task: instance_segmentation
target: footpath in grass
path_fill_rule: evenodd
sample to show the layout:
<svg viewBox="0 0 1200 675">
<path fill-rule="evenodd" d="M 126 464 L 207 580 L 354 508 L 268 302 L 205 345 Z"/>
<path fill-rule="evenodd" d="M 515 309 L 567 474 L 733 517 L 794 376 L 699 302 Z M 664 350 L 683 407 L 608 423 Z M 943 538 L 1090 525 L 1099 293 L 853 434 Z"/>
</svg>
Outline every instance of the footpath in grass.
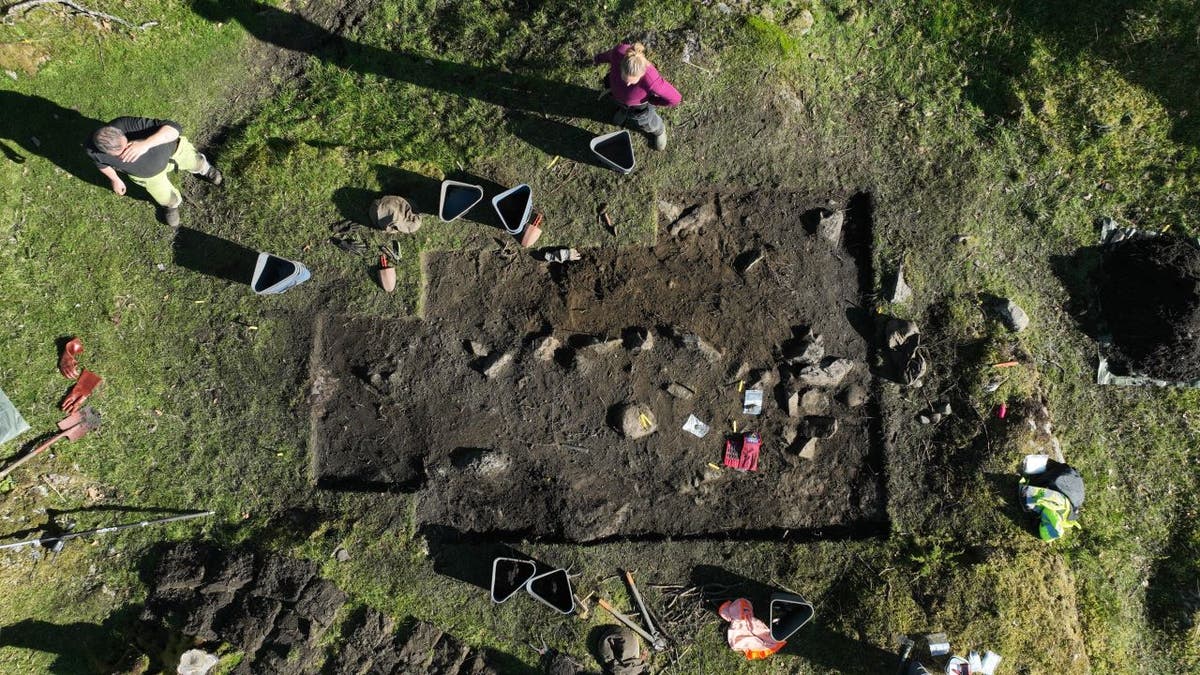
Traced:
<svg viewBox="0 0 1200 675">
<path fill-rule="evenodd" d="M 1055 263 L 1094 241 L 1096 216 L 1194 235 L 1197 189 L 1196 17 L 1186 3 L 1161 0 L 1130 11 L 1117 3 L 937 2 L 872 4 L 844 1 L 812 5 L 815 26 L 803 34 L 796 4 L 766 3 L 750 15 L 685 3 L 515 8 L 484 2 L 273 5 L 234 2 L 140 3 L 132 20 L 160 20 L 155 28 L 134 34 L 44 9 L 1 31 L 5 44 L 35 45 L 51 59 L 14 80 L 2 78 L 0 224 L 6 347 L 0 355 L 0 384 L 37 429 L 52 426 L 63 383 L 53 371 L 55 338 L 85 335 L 87 364 L 106 377 L 104 431 L 15 476 L 3 508 L 14 532 L 42 524 L 45 509 L 89 508 L 76 517 L 81 527 L 118 514 L 96 506 L 218 509 L 206 536 L 325 560 L 325 572 L 363 604 L 432 621 L 466 640 L 535 661 L 522 642 L 536 634 L 581 657 L 593 624 L 529 616 L 528 607 L 492 607 L 480 590 L 440 573 L 443 556 L 478 551 L 446 547 L 409 527 L 406 498 L 314 492 L 308 486 L 305 336 L 317 311 L 409 315 L 419 304 L 420 251 L 498 247 L 486 227 L 427 224 L 403 245 L 402 290 L 392 297 L 375 292 L 363 261 L 324 244 L 331 223 L 361 219 L 372 196 L 466 171 L 503 183 L 530 180 L 551 218 L 545 242 L 611 246 L 652 240 L 657 196 L 782 186 L 830 196 L 867 188 L 874 194 L 876 268 L 881 275 L 901 260 L 917 293 L 911 305 L 886 309 L 920 321 L 936 357 L 927 396 L 952 398 L 959 413 L 951 424 L 928 429 L 914 422 L 927 394 L 884 393 L 900 432 L 888 464 L 890 537 L 866 542 L 609 544 L 593 547 L 528 545 L 525 552 L 582 571 L 579 584 L 621 594 L 606 578 L 616 566 L 634 566 L 655 581 L 693 581 L 699 564 L 802 591 L 818 604 L 817 634 L 771 664 L 795 672 L 873 672 L 864 663 L 885 663 L 896 632 L 946 630 L 958 645 L 995 648 L 1017 672 L 1184 672 L 1197 664 L 1196 393 L 1100 390 L 1090 384 L 1093 351 L 1064 307 L 1074 270 Z M 223 192 L 188 188 L 190 228 L 304 261 L 318 273 L 311 283 L 272 301 L 174 266 L 169 235 L 146 202 L 112 196 L 78 149 L 96 122 L 125 113 L 172 117 L 207 140 L 230 178 Z M 19 591 L 0 603 L 0 620 L 28 637 L 0 651 L 0 663 L 17 670 L 104 671 L 81 648 L 128 620 L 121 609 L 143 593 L 137 566 L 151 541 L 196 536 L 187 525 L 112 538 L 52 559 L 10 556 L 3 574 Z M 659 157 L 646 151 L 633 181 L 599 171 L 569 153 L 579 139 L 612 127 L 588 113 L 597 71 L 577 63 L 615 38 L 645 32 L 657 63 L 685 94 L 685 106 L 667 115 L 673 147 Z M 1008 517 L 1006 477 L 1019 459 L 993 415 L 996 404 L 1040 390 L 1045 394 L 1068 459 L 1082 470 L 1090 490 L 1083 530 L 1055 547 L 1041 546 Z M 303 78 L 280 78 L 267 100 L 230 104 L 251 70 L 236 55 L 257 54 L 255 39 L 301 51 Z M 1011 295 L 1035 317 L 1031 330 L 1013 339 L 981 315 L 976 293 Z M 739 670 L 712 621 L 679 668 Z M 634 225 L 609 241 L 589 207 L 599 191 Z M 1016 354 L 1021 372 L 991 395 L 982 389 L 988 363 Z M 315 24 L 331 34 L 311 47 L 278 37 Z M 339 543 L 354 553 L 345 564 L 327 558 Z M 87 635 L 63 649 L 43 636 Z M 71 483 L 48 487 L 48 475 L 71 475 Z"/>
</svg>

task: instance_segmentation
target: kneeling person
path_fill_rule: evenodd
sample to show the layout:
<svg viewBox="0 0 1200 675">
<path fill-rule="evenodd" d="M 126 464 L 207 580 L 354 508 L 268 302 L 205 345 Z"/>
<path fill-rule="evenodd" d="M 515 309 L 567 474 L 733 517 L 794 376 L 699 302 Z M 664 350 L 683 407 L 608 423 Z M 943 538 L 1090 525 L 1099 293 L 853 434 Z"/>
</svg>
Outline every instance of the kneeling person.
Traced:
<svg viewBox="0 0 1200 675">
<path fill-rule="evenodd" d="M 183 199 L 169 178 L 168 173 L 177 169 L 197 175 L 215 185 L 221 185 L 224 176 L 181 134 L 181 126 L 175 121 L 135 117 L 119 117 L 94 132 L 86 147 L 88 154 L 95 162 L 97 167 L 111 182 L 113 191 L 119 195 L 126 194 L 126 186 L 117 172 L 126 174 L 132 182 L 143 187 L 163 209 L 163 218 L 168 225 L 176 228 L 179 224 L 178 210 Z"/>
</svg>

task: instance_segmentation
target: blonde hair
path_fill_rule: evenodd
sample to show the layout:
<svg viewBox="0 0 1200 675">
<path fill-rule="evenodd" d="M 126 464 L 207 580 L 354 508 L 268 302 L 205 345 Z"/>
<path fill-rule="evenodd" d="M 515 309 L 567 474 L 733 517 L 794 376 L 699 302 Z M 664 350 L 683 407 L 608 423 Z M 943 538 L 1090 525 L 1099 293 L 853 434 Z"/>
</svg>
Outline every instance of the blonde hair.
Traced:
<svg viewBox="0 0 1200 675">
<path fill-rule="evenodd" d="M 640 78 L 646 71 L 649 61 L 645 55 L 645 47 L 643 43 L 639 42 L 635 42 L 625 54 L 621 64 L 621 72 L 622 76 L 632 78 Z"/>
</svg>

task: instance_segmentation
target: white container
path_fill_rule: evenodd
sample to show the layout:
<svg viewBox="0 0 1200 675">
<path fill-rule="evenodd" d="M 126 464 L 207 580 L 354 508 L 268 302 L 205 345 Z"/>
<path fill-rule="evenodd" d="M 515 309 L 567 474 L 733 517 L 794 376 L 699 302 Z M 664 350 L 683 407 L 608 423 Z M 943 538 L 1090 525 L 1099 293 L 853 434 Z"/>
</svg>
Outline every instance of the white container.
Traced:
<svg viewBox="0 0 1200 675">
<path fill-rule="evenodd" d="M 311 273 L 302 263 L 285 259 L 266 252 L 260 252 L 256 262 L 250 285 L 253 292 L 260 295 L 279 294 L 310 279 Z"/>
<path fill-rule="evenodd" d="M 1002 657 L 996 653 L 989 650 L 983 656 L 980 669 L 981 675 L 994 675 L 995 671 L 1002 659 Z"/>
<path fill-rule="evenodd" d="M 482 186 L 450 180 L 442 180 L 438 211 L 439 219 L 443 222 L 451 222 L 466 214 L 471 209 L 481 201 L 484 195 L 484 190 Z M 451 196 L 451 203 L 447 205 L 447 198 L 448 192 Z M 451 212 L 447 214 L 447 206 L 451 207 Z"/>
<path fill-rule="evenodd" d="M 631 137 L 628 130 L 621 130 L 593 138 L 590 143 L 590 148 L 601 160 L 604 164 L 626 175 L 632 172 L 636 164 Z"/>
<path fill-rule="evenodd" d="M 1034 475 L 1043 473 L 1046 469 L 1049 456 L 1044 454 L 1031 454 L 1024 457 L 1021 470 L 1024 475 Z"/>
<path fill-rule="evenodd" d="M 532 213 L 532 192 L 530 186 L 526 184 L 521 184 L 502 193 L 493 198 L 491 202 L 504 228 L 511 234 L 516 235 L 522 232 Z M 521 204 L 522 196 L 524 200 L 523 207 Z M 503 201 L 505 208 L 500 208 Z"/>
</svg>

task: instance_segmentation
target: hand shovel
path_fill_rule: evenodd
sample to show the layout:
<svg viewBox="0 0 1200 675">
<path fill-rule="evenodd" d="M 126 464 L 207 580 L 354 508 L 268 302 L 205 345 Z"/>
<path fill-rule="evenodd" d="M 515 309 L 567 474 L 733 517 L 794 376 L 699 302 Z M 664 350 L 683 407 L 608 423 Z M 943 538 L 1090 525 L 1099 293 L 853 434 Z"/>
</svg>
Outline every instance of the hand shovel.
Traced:
<svg viewBox="0 0 1200 675">
<path fill-rule="evenodd" d="M 59 421 L 57 425 L 60 432 L 11 464 L 0 471 L 0 480 L 4 479 L 13 471 L 44 451 L 59 440 L 65 438 L 69 441 L 74 441 L 80 439 L 90 431 L 98 427 L 100 423 L 100 413 L 91 407 L 86 407 Z"/>
<path fill-rule="evenodd" d="M 380 267 L 378 271 L 380 285 L 386 292 L 390 293 L 394 291 L 396 287 L 396 273 L 394 267 L 389 266 L 388 261 L 386 256 L 380 256 Z"/>
</svg>

